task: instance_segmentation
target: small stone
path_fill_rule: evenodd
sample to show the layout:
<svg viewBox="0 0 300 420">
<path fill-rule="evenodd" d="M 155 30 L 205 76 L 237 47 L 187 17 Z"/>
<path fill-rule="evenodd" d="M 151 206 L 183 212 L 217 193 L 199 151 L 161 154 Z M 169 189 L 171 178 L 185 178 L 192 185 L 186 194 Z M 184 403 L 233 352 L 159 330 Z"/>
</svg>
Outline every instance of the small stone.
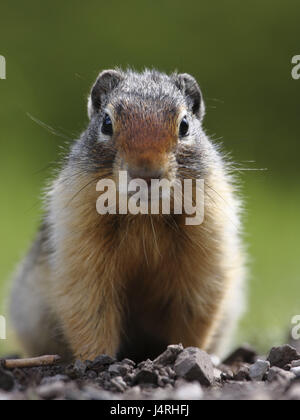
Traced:
<svg viewBox="0 0 300 420">
<path fill-rule="evenodd" d="M 295 379 L 295 374 L 291 372 L 289 372 L 277 367 L 271 367 L 268 374 L 267 378 L 268 382 L 272 382 L 277 381 L 285 385 Z"/>
<path fill-rule="evenodd" d="M 119 377 L 116 377 L 111 380 L 111 384 L 118 390 L 116 391 L 123 392 L 127 389 L 127 385 L 121 376 L 117 376 Z"/>
<path fill-rule="evenodd" d="M 91 367 L 93 363 L 91 360 L 87 360 L 83 363 L 85 363 L 86 367 L 87 370 L 91 369 Z"/>
<path fill-rule="evenodd" d="M 143 361 L 138 364 L 138 368 L 142 369 L 143 368 L 145 367 L 146 368 L 152 369 L 154 364 L 152 360 L 148 359 L 145 361 Z"/>
<path fill-rule="evenodd" d="M 222 371 L 216 368 L 214 368 L 214 376 L 215 380 L 221 381 L 220 380 L 222 379 L 223 373 Z"/>
<path fill-rule="evenodd" d="M 5 391 L 11 391 L 14 386 L 14 378 L 12 374 L 10 372 L 0 368 L 0 389 L 1 389 Z"/>
<path fill-rule="evenodd" d="M 130 359 L 125 358 L 124 360 L 123 358 L 122 364 L 128 365 L 134 367 L 136 366 L 136 363 Z"/>
<path fill-rule="evenodd" d="M 79 360 L 75 360 L 77 361 L 74 364 L 74 370 L 79 376 L 83 376 L 85 373 L 87 368 L 86 364 Z"/>
<path fill-rule="evenodd" d="M 107 355 L 101 355 L 96 358 L 95 359 L 90 366 L 90 369 L 98 371 L 100 370 L 100 371 L 106 368 L 110 365 L 116 362 L 116 360 L 111 357 Z"/>
<path fill-rule="evenodd" d="M 224 364 L 230 366 L 236 363 L 246 363 L 251 364 L 255 363 L 257 357 L 257 353 L 250 346 L 246 345 L 244 345 L 231 354 L 223 363 Z"/>
<path fill-rule="evenodd" d="M 175 362 L 179 354 L 182 353 L 183 349 L 182 343 L 178 345 L 170 345 L 168 346 L 166 351 L 159 356 L 154 360 L 154 364 L 156 365 L 160 365 L 164 366 L 172 364 Z"/>
<path fill-rule="evenodd" d="M 110 380 L 111 378 L 111 376 L 107 371 L 103 371 L 98 374 L 98 380 L 103 383 Z"/>
<path fill-rule="evenodd" d="M 165 369 L 166 374 L 172 379 L 175 379 L 176 375 L 176 374 L 173 368 L 169 366 L 168 365 Z"/>
<path fill-rule="evenodd" d="M 294 361 L 296 360 L 300 360 L 300 354 L 298 354 L 298 353 L 295 348 L 294 348 L 289 345 L 284 345 L 284 346 L 272 348 L 269 355 L 267 360 L 269 361 L 272 367 L 275 366 L 283 369 L 286 365 L 290 364 Z"/>
<path fill-rule="evenodd" d="M 154 371 L 149 369 L 143 368 L 136 374 L 134 381 L 135 384 L 152 384 L 157 385 L 158 381 L 158 374 Z"/>
<path fill-rule="evenodd" d="M 122 363 L 114 363 L 109 366 L 108 372 L 114 375 L 119 376 L 124 376 L 129 372 L 130 368 L 131 367 Z"/>
<path fill-rule="evenodd" d="M 234 374 L 231 368 L 226 365 L 222 364 L 221 363 L 218 367 L 218 369 L 222 371 L 223 376 L 226 379 L 232 380 L 234 378 Z"/>
<path fill-rule="evenodd" d="M 292 368 L 291 368 L 290 372 L 294 374 L 296 374 L 294 375 L 298 378 L 300 378 L 300 367 L 294 367 Z"/>
<path fill-rule="evenodd" d="M 161 376 L 160 378 L 163 385 L 164 386 L 168 384 L 173 384 L 174 382 L 174 380 L 170 378 L 168 377 L 170 376 Z"/>
<path fill-rule="evenodd" d="M 255 381 L 262 381 L 265 376 L 268 372 L 270 368 L 270 363 L 269 361 L 257 360 L 255 364 L 250 367 L 249 375 L 252 380 Z"/>
<path fill-rule="evenodd" d="M 250 379 L 249 373 L 250 369 L 249 370 L 249 365 L 243 364 L 245 365 L 242 365 L 237 373 L 234 377 L 234 379 L 235 381 L 240 382 L 249 381 Z"/>
<path fill-rule="evenodd" d="M 213 383 L 214 379 L 214 367 L 212 363 L 211 359 L 209 355 L 203 351 L 199 349 L 194 347 L 190 347 L 185 349 L 178 357 L 175 364 L 174 369 L 178 377 L 180 377 L 188 381 L 198 381 L 202 385 L 209 386 Z"/>
<path fill-rule="evenodd" d="M 135 378 L 135 373 L 133 372 L 129 372 L 124 378 L 125 381 L 129 384 L 133 383 Z"/>
<path fill-rule="evenodd" d="M 96 379 L 98 375 L 97 374 L 95 371 L 91 370 L 89 371 L 88 371 L 86 375 L 88 379 L 92 380 Z"/>
<path fill-rule="evenodd" d="M 294 360 L 293 362 L 292 360 L 291 367 L 291 368 L 300 367 L 300 360 Z"/>
</svg>

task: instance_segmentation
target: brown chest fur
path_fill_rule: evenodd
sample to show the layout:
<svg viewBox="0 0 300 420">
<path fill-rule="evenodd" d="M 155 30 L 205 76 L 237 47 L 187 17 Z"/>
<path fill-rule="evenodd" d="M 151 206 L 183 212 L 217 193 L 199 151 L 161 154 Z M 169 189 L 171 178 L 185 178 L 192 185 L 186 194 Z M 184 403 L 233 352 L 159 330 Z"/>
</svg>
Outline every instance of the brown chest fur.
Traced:
<svg viewBox="0 0 300 420">
<path fill-rule="evenodd" d="M 153 349 L 149 354 L 156 353 L 167 344 L 181 342 L 185 345 L 195 345 L 208 348 L 222 311 L 222 301 L 230 284 L 230 266 L 227 267 L 220 248 L 223 234 L 212 206 L 207 205 L 205 223 L 200 226 L 185 226 L 183 217 L 140 215 L 134 217 L 115 215 L 100 216 L 91 205 L 96 199 L 95 184 L 74 195 L 80 188 L 77 181 L 75 191 L 71 184 L 67 190 L 64 182 L 57 182 L 52 204 L 55 229 L 54 237 L 56 253 L 54 257 L 55 280 L 52 285 L 53 304 L 62 319 L 69 341 L 81 350 L 78 356 L 91 357 L 103 352 L 115 354 L 119 352 L 129 355 L 138 342 Z M 83 353 L 80 344 L 83 340 L 86 344 L 87 353 Z M 113 340 L 111 330 L 118 331 Z M 87 179 L 81 179 L 82 186 L 87 184 Z M 93 338 L 90 331 L 96 331 Z"/>
</svg>

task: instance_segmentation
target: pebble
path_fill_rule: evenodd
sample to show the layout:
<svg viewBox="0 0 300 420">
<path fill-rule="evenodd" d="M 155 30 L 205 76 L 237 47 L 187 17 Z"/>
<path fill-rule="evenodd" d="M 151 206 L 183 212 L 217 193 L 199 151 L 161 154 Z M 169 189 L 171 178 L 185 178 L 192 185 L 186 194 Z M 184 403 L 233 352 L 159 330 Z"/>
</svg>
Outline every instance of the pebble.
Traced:
<svg viewBox="0 0 300 420">
<path fill-rule="evenodd" d="M 253 348 L 247 345 L 244 345 L 232 353 L 223 363 L 224 364 L 230 366 L 236 363 L 246 363 L 251 364 L 255 363 L 257 356 L 257 354 Z"/>
<path fill-rule="evenodd" d="M 164 366 L 169 365 L 175 362 L 179 354 L 182 353 L 183 349 L 182 343 L 178 345 L 170 345 L 168 346 L 166 351 L 156 358 L 153 363 L 156 365 L 160 365 Z"/>
<path fill-rule="evenodd" d="M 291 368 L 290 372 L 294 374 L 296 374 L 294 375 L 298 378 L 300 378 L 300 365 L 299 367 L 295 367 Z"/>
<path fill-rule="evenodd" d="M 294 360 L 293 362 L 292 360 L 291 367 L 291 368 L 300 367 L 300 360 Z"/>
<path fill-rule="evenodd" d="M 114 363 L 109 366 L 108 371 L 110 373 L 117 376 L 125 376 L 132 368 L 132 367 L 123 363 Z"/>
<path fill-rule="evenodd" d="M 87 368 L 86 364 L 79 360 L 76 360 L 75 364 L 74 362 L 74 370 L 79 376 L 83 376 L 85 373 L 87 369 Z"/>
<path fill-rule="evenodd" d="M 100 355 L 94 360 L 90 366 L 90 369 L 93 370 L 101 370 L 112 364 L 116 362 L 117 361 L 113 358 L 107 355 Z"/>
<path fill-rule="evenodd" d="M 156 385 L 158 382 L 158 373 L 150 369 L 144 368 L 142 368 L 142 369 L 138 371 L 134 379 L 134 383 L 137 384 L 152 384 Z"/>
<path fill-rule="evenodd" d="M 117 376 L 119 377 L 116 377 L 111 380 L 111 384 L 118 390 L 116 391 L 123 392 L 127 389 L 127 385 L 121 376 Z"/>
<path fill-rule="evenodd" d="M 283 369 L 285 366 L 290 364 L 294 361 L 296 360 L 300 360 L 300 356 L 296 350 L 296 349 L 292 347 L 289 345 L 283 345 L 285 346 L 277 347 L 273 347 L 271 350 L 267 360 L 269 361 L 271 366 L 274 367 L 272 366 L 278 367 Z"/>
<path fill-rule="evenodd" d="M 136 366 L 136 363 L 130 359 L 126 359 L 128 358 L 125 359 L 121 362 L 126 365 L 128 365 L 134 367 Z"/>
<path fill-rule="evenodd" d="M 206 353 L 198 348 L 193 347 L 189 347 L 184 350 L 178 357 L 175 363 L 174 368 L 176 375 L 188 381 L 198 381 L 202 385 L 206 386 L 210 386 L 214 381 L 214 367 L 211 360 L 210 356 Z"/>
<path fill-rule="evenodd" d="M 14 385 L 14 378 L 11 372 L 5 370 L 0 368 L 0 389 L 6 391 L 10 391 L 13 389 Z"/>
<path fill-rule="evenodd" d="M 221 380 L 223 375 L 223 372 L 220 370 L 216 368 L 214 368 L 214 376 L 215 380 Z"/>
<path fill-rule="evenodd" d="M 97 378 L 97 376 L 98 376 L 96 372 L 92 370 L 88 371 L 86 375 L 88 379 L 92 380 Z"/>
<path fill-rule="evenodd" d="M 257 360 L 254 365 L 251 366 L 249 371 L 249 375 L 252 380 L 255 381 L 262 381 L 266 374 L 269 372 L 270 368 L 270 363 L 269 361 Z"/>
<path fill-rule="evenodd" d="M 234 380 L 238 382 L 241 382 L 250 380 L 250 375 L 249 377 L 250 370 L 249 365 L 245 364 L 243 365 L 242 365 L 237 373 L 234 377 Z"/>
</svg>

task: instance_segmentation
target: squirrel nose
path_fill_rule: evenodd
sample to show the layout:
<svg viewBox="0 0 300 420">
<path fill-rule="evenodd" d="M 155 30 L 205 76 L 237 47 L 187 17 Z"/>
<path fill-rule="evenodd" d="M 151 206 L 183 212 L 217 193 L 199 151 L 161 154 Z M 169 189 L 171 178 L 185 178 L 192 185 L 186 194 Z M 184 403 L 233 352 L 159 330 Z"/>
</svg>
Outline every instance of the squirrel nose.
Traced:
<svg viewBox="0 0 300 420">
<path fill-rule="evenodd" d="M 163 170 L 161 169 L 140 168 L 139 168 L 132 168 L 128 169 L 128 175 L 129 175 L 131 179 L 141 179 L 145 180 L 148 184 L 151 184 L 151 180 L 154 179 L 161 179 L 163 176 Z"/>
</svg>

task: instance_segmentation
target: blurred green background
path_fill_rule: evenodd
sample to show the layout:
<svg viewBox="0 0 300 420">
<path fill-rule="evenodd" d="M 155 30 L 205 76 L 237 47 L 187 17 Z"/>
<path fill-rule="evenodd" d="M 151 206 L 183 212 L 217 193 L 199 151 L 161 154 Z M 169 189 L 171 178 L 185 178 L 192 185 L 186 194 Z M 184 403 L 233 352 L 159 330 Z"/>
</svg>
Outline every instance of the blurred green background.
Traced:
<svg viewBox="0 0 300 420">
<path fill-rule="evenodd" d="M 292 57 L 300 53 L 299 30 L 300 0 L 204 1 L 181 1 L 177 0 L 145 1 L 129 0 L 125 1 L 73 0 L 41 2 L 37 0 L 17 1 L 2 0 L 0 11 L 0 54 L 7 58 L 7 80 L 0 80 L 0 176 L 1 182 L 0 233 L 0 295 L 1 301 L 0 314 L 4 314 L 10 275 L 35 234 L 41 213 L 41 193 L 51 172 L 50 166 L 59 160 L 65 138 L 54 135 L 28 117 L 28 113 L 37 119 L 51 126 L 68 138 L 76 138 L 87 124 L 86 99 L 91 85 L 101 69 L 117 66 L 131 66 L 136 68 L 153 67 L 169 72 L 175 69 L 195 75 L 201 85 L 207 104 L 206 130 L 211 136 L 224 144 L 224 148 L 232 154 L 234 161 L 250 171 L 241 171 L 242 192 L 245 199 L 245 235 L 249 253 L 249 307 L 241 326 L 239 340 L 251 342 L 262 351 L 274 344 L 285 342 L 291 323 L 291 316 L 300 313 L 300 266 L 299 243 L 300 231 L 299 156 L 300 150 L 299 123 L 300 82 L 291 79 Z M 15 342 L 10 338 L 0 342 L 1 352 L 15 350 Z"/>
</svg>

